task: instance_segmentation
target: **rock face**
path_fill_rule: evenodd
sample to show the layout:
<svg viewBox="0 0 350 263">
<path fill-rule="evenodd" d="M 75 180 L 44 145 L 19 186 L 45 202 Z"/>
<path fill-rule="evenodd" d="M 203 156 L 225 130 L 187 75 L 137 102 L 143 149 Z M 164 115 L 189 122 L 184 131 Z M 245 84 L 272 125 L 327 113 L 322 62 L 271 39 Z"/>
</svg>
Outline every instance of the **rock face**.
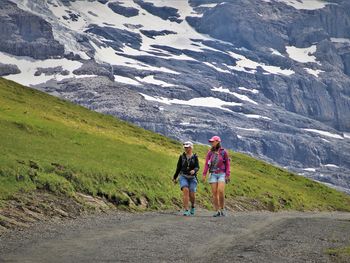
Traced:
<svg viewBox="0 0 350 263">
<path fill-rule="evenodd" d="M 173 21 L 179 23 L 183 20 L 177 19 L 181 16 L 178 14 L 178 10 L 175 8 L 164 6 L 165 7 L 160 7 L 156 6 L 152 3 L 140 0 L 134 0 L 135 4 L 136 3 L 145 10 L 152 14 L 156 16 L 158 16 L 164 20 L 168 20 Z"/>
<path fill-rule="evenodd" d="M 167 35 L 172 34 L 176 34 L 176 32 L 167 30 L 158 31 L 154 30 L 140 30 L 141 33 L 146 36 L 153 39 L 157 36 Z"/>
<path fill-rule="evenodd" d="M 112 9 L 112 10 L 118 14 L 128 17 L 138 16 L 139 10 L 134 8 L 126 7 L 122 6 L 115 2 L 111 2 L 113 3 L 108 3 L 108 7 Z"/>
<path fill-rule="evenodd" d="M 150 130 L 181 140 L 192 140 L 199 143 L 207 143 L 208 138 L 216 134 L 223 138 L 225 147 L 246 153 L 350 192 L 350 48 L 350 1 L 328 1 L 248 0 L 244 1 L 224 0 L 158 1 L 153 0 L 85 1 L 54 0 L 46 2 L 41 0 L 13 0 L 18 6 L 8 2 L 0 8 L 1 30 L 20 32 L 21 26 L 8 14 L 21 14 L 29 19 L 28 25 L 38 23 L 43 25 L 41 30 L 23 27 L 23 32 L 11 34 L 4 41 L 30 45 L 34 43 L 51 43 L 49 47 L 58 51 L 54 37 L 65 47 L 53 57 L 63 55 L 66 60 L 28 61 L 38 64 L 32 72 L 35 87 L 54 95 L 63 97 L 94 110 L 119 117 Z M 16 64 L 21 73 L 7 77 L 19 80 L 30 66 L 24 66 L 21 59 L 0 53 L 4 64 Z M 46 58 L 52 56 L 44 49 L 27 52 L 29 57 L 38 58 L 37 52 L 45 53 Z M 35 74 L 50 80 L 38 85 Z M 65 70 L 71 73 L 66 77 L 62 74 Z M 16 53 L 0 49 L 10 54 L 25 55 Z"/>
<path fill-rule="evenodd" d="M 0 11 L 0 51 L 19 56 L 28 56 L 39 59 L 43 59 L 55 56 L 62 56 L 64 53 L 64 46 L 60 44 L 53 38 L 52 29 L 49 23 L 39 17 L 24 11 L 17 8 L 16 5 L 6 0 L 1 2 Z"/>
<path fill-rule="evenodd" d="M 205 12 L 202 18 L 188 18 L 188 21 L 200 32 L 206 33 L 214 37 L 234 44 L 237 46 L 249 49 L 257 50 L 261 47 L 270 47 L 276 49 L 281 52 L 284 50 L 284 43 L 288 41 L 288 39 L 284 27 L 282 33 L 280 29 L 283 22 L 279 19 L 283 17 L 283 10 L 279 9 L 273 11 L 273 17 L 271 20 L 271 9 L 264 10 L 261 5 L 256 5 L 255 1 L 248 1 L 243 2 L 233 1 L 219 5 L 212 9 Z"/>
<path fill-rule="evenodd" d="M 5 64 L 0 63 L 0 77 L 14 74 L 17 74 L 21 72 L 16 65 L 10 64 L 11 65 Z"/>
<path fill-rule="evenodd" d="M 83 65 L 78 69 L 77 69 L 72 72 L 76 75 L 90 75 L 105 76 L 109 78 L 109 79 L 113 81 L 114 79 L 114 77 L 112 73 L 112 68 L 111 66 L 107 64 L 103 66 L 102 66 L 98 64 L 93 60 L 88 60 L 90 61 L 85 61 Z"/>
<path fill-rule="evenodd" d="M 137 34 L 126 30 L 122 30 L 112 27 L 108 26 L 100 27 L 102 26 L 91 25 L 91 26 L 87 31 L 86 29 L 86 33 L 91 33 L 96 35 L 107 40 L 112 47 L 116 50 L 122 51 L 121 48 L 125 46 L 124 45 L 125 43 L 129 43 L 129 44 L 132 48 L 139 49 L 141 45 L 140 43 L 142 42 L 140 34 Z"/>
<path fill-rule="evenodd" d="M 298 81 L 269 79 L 263 85 L 268 98 L 290 111 L 324 122 L 340 130 L 350 130 L 350 119 L 341 116 L 349 116 L 350 112 L 349 96 L 335 96 L 331 93 L 344 93 L 344 87 L 349 87 L 350 83 L 348 78 L 344 77 L 344 64 L 349 64 L 338 52 L 337 48 L 329 39 L 338 38 L 350 39 L 349 27 L 350 21 L 350 15 L 344 10 L 349 10 L 350 3 L 345 1 L 336 5 L 328 5 L 322 9 L 311 12 L 304 12 L 290 7 L 287 13 L 285 3 L 273 2 L 273 8 L 265 8 L 272 5 L 267 3 L 262 5 L 256 4 L 257 1 L 249 0 L 244 2 L 234 1 L 221 4 L 208 11 L 200 18 L 193 18 L 187 19 L 198 31 L 251 50 L 262 51 L 268 47 L 275 49 L 282 53 L 286 53 L 286 46 L 295 46 L 301 48 L 305 48 L 317 43 L 316 57 L 320 60 L 325 67 L 332 67 L 333 71 L 340 71 L 332 83 L 323 81 L 304 79 Z M 283 93 L 276 91 L 276 85 L 285 87 Z M 281 61 L 280 66 L 288 67 L 288 61 Z M 277 62 L 267 58 L 271 63 Z"/>
<path fill-rule="evenodd" d="M 65 70 L 63 70 L 62 66 L 57 66 L 59 67 L 47 68 L 38 68 L 36 72 L 35 71 L 34 76 L 41 76 L 39 75 L 43 74 L 47 76 L 51 76 L 57 74 L 68 75 L 69 73 L 69 71 Z"/>
</svg>

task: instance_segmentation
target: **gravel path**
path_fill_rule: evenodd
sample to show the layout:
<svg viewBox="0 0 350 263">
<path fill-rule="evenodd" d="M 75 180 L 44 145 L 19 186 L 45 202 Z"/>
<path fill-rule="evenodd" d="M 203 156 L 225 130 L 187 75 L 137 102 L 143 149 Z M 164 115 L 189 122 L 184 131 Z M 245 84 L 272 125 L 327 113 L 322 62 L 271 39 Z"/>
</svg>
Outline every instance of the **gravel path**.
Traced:
<svg viewBox="0 0 350 263">
<path fill-rule="evenodd" d="M 193 217 L 184 217 L 176 212 L 160 212 L 136 214 L 126 213 L 115 213 L 91 216 L 74 220 L 68 220 L 46 224 L 38 224 L 24 231 L 15 231 L 7 233 L 0 238 L 0 262 L 191 262 L 332 262 L 330 257 L 324 253 L 325 249 L 350 245 L 350 213 L 317 213 L 283 212 L 278 213 L 262 212 L 246 212 L 232 213 L 225 217 L 213 218 L 211 212 L 201 210 Z"/>
</svg>

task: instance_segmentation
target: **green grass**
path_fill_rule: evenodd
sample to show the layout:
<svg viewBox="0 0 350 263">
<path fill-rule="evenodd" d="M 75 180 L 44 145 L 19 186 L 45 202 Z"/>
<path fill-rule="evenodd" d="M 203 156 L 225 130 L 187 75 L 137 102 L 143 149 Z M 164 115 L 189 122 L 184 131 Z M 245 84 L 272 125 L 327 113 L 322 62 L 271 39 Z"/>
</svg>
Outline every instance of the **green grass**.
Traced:
<svg viewBox="0 0 350 263">
<path fill-rule="evenodd" d="M 161 209 L 172 208 L 181 201 L 181 195 L 178 185 L 174 186 L 171 182 L 178 156 L 182 151 L 180 143 L 157 134 L 150 132 L 107 115 L 103 115 L 32 89 L 24 87 L 13 82 L 0 78 L 0 205 L 20 192 L 30 192 L 41 189 L 73 197 L 77 191 L 96 196 L 103 196 L 119 205 L 129 205 L 125 192 L 136 198 L 146 197 L 151 209 Z M 350 196 L 344 194 L 302 177 L 239 153 L 230 152 L 232 161 L 232 183 L 227 186 L 226 194 L 228 202 L 243 199 L 258 202 L 274 211 L 282 209 L 305 210 L 335 210 L 350 211 Z M 210 190 L 208 185 L 199 184 L 198 202 L 205 207 L 210 207 Z M 207 147 L 195 145 L 195 151 L 200 156 L 202 166 Z"/>
<path fill-rule="evenodd" d="M 339 262 L 349 262 L 350 258 L 350 246 L 346 246 L 346 247 L 335 248 L 331 248 L 326 250 L 325 253 L 332 257 L 333 257 L 334 261 Z"/>
</svg>

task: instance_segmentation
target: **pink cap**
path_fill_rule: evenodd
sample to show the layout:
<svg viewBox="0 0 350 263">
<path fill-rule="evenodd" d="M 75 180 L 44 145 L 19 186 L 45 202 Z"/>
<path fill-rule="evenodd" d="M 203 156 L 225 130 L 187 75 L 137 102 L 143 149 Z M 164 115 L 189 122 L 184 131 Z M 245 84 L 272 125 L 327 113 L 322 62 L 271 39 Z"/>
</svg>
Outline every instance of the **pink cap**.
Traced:
<svg viewBox="0 0 350 263">
<path fill-rule="evenodd" d="M 213 136 L 210 140 L 209 138 L 209 142 L 211 142 L 216 141 L 221 142 L 221 138 L 218 136 Z"/>
</svg>

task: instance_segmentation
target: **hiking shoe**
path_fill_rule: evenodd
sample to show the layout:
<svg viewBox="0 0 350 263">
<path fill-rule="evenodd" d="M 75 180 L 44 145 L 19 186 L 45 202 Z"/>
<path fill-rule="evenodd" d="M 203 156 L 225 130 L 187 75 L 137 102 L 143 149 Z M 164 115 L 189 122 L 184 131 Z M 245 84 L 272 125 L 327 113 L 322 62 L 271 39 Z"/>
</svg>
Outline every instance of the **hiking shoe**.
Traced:
<svg viewBox="0 0 350 263">
<path fill-rule="evenodd" d="M 220 217 L 221 216 L 221 212 L 220 211 L 216 211 L 218 212 L 214 214 L 213 217 Z"/>
<path fill-rule="evenodd" d="M 195 208 L 193 206 L 190 210 L 190 214 L 193 215 L 195 214 Z"/>
<path fill-rule="evenodd" d="M 226 214 L 224 210 L 223 209 L 218 212 L 220 212 L 220 216 L 226 216 Z"/>
<path fill-rule="evenodd" d="M 185 216 L 190 216 L 191 214 L 189 210 L 185 210 L 183 214 Z"/>
</svg>

